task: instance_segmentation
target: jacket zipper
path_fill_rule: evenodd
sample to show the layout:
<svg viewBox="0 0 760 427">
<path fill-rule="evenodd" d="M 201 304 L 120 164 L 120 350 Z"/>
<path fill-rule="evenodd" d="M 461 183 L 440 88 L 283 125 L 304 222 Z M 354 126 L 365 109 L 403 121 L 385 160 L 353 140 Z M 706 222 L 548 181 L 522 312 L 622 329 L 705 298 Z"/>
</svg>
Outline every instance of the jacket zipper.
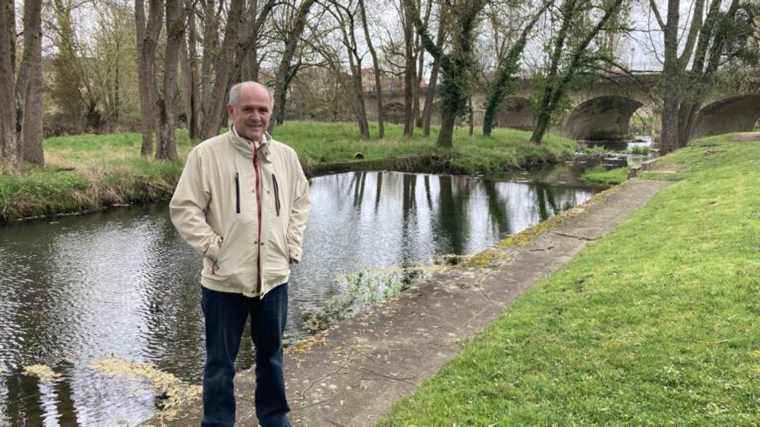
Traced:
<svg viewBox="0 0 760 427">
<path fill-rule="evenodd" d="M 257 289 L 260 299 L 262 295 L 261 270 L 261 248 L 263 247 L 263 243 L 261 242 L 262 220 L 261 191 L 261 179 L 258 158 L 258 150 L 254 143 L 253 146 L 253 163 L 255 174 L 255 191 L 257 207 L 258 228 L 257 241 L 258 246 L 257 251 Z"/>
<path fill-rule="evenodd" d="M 279 192 L 279 188 L 277 180 L 275 175 L 273 172 L 272 177 L 273 184 L 274 190 L 275 202 L 276 214 L 278 218 L 280 214 L 280 205 Z"/>
<path fill-rule="evenodd" d="M 235 181 L 236 207 L 236 213 L 239 214 L 241 213 L 240 202 L 240 192 L 239 177 L 239 173 L 236 172 L 234 177 Z"/>
</svg>

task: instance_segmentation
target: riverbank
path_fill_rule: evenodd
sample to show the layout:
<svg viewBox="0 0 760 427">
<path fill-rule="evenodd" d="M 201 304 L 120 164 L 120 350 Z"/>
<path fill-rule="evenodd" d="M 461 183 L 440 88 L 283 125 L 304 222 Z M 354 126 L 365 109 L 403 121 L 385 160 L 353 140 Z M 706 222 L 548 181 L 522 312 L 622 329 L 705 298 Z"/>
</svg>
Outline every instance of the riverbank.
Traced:
<svg viewBox="0 0 760 427">
<path fill-rule="evenodd" d="M 331 425 L 372 426 L 398 399 L 412 392 L 423 379 L 435 374 L 446 361 L 455 356 L 469 338 L 503 313 L 505 307 L 542 277 L 560 268 L 588 243 L 613 229 L 616 224 L 647 201 L 655 192 L 667 184 L 660 181 L 635 181 L 596 195 L 591 201 L 514 236 L 458 266 L 437 271 L 413 289 L 382 305 L 371 308 L 357 317 L 337 324 L 327 331 L 286 350 L 286 375 L 294 426 L 326 426 Z M 238 401 L 238 425 L 256 425 L 253 404 L 253 371 L 241 372 L 236 378 Z M 184 416 L 169 423 L 178 426 L 198 424 L 200 404 L 189 402 L 181 409 Z M 392 425 L 452 425 L 448 419 L 428 424 L 426 417 Z M 156 425 L 158 418 L 145 425 Z"/>
<path fill-rule="evenodd" d="M 654 424 L 752 425 L 758 418 L 760 327 L 756 321 L 760 296 L 760 241 L 760 195 L 753 189 L 760 176 L 760 137 L 751 142 L 736 142 L 745 136 L 728 135 L 702 140 L 655 162 L 639 177 L 594 197 L 593 201 L 507 240 L 474 259 L 480 259 L 435 276 L 416 291 L 341 324 L 287 352 L 288 387 L 296 426 L 346 425 L 396 425 Z M 243 372 L 236 381 L 239 398 L 238 421 L 243 425 L 254 424 L 252 371 Z M 189 405 L 184 417 L 171 425 L 197 424 L 199 405 Z"/>
<path fill-rule="evenodd" d="M 141 135 L 134 133 L 100 135 L 83 135 L 48 138 L 44 142 L 47 166 L 43 168 L 30 167 L 17 176 L 0 172 L 0 224 L 23 219 L 82 213 L 120 205 L 152 202 L 169 199 L 182 169 L 182 162 L 159 162 L 139 157 Z M 377 170 L 386 169 L 413 172 L 442 173 L 497 176 L 513 170 L 555 163 L 572 158 L 577 146 L 574 141 L 550 135 L 542 146 L 530 145 L 528 132 L 506 129 L 496 129 L 492 137 L 469 136 L 465 129 L 456 129 L 454 147 L 448 151 L 435 146 L 436 128 L 430 137 L 416 136 L 410 140 L 402 138 L 402 127 L 394 125 L 386 126 L 386 139 L 358 140 L 354 124 L 341 123 L 289 122 L 275 130 L 275 138 L 286 142 L 297 151 L 306 172 L 311 176 L 351 170 Z M 184 158 L 193 144 L 182 130 L 177 132 L 180 158 Z M 373 127 L 372 135 L 378 134 Z"/>
<path fill-rule="evenodd" d="M 756 134 L 752 142 L 740 134 L 705 139 L 657 161 L 653 169 L 643 173 L 643 179 L 662 179 L 674 182 L 613 233 L 593 243 L 565 268 L 541 282 L 484 331 L 464 346 L 463 351 L 410 397 L 397 404 L 379 425 L 638 424 L 661 425 L 676 423 L 715 425 L 754 425 L 760 417 L 757 397 L 760 393 L 760 324 L 756 321 L 760 312 L 760 239 L 760 196 L 755 187 L 760 178 L 760 139 Z"/>
</svg>

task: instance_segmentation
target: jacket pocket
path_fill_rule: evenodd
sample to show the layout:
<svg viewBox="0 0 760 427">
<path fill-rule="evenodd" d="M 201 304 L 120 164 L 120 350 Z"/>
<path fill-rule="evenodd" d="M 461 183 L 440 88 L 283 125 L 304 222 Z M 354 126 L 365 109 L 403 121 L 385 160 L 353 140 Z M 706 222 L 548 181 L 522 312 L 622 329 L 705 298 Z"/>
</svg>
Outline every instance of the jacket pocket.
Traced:
<svg viewBox="0 0 760 427">
<path fill-rule="evenodd" d="M 272 179 L 274 195 L 276 214 L 276 216 L 280 217 L 280 210 L 281 204 L 280 206 L 279 186 L 276 177 L 276 176 L 273 172 L 272 177 Z"/>
</svg>

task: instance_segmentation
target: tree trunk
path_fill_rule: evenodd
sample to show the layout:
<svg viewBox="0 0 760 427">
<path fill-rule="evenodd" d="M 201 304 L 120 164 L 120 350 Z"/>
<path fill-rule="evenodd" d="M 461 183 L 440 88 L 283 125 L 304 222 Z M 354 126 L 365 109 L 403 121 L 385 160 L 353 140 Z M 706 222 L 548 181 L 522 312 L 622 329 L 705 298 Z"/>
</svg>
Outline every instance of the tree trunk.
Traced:
<svg viewBox="0 0 760 427">
<path fill-rule="evenodd" d="M 662 126 L 661 133 L 660 148 L 662 153 L 668 153 L 678 148 L 681 139 L 679 119 L 680 115 L 680 107 L 686 87 L 685 71 L 693 52 L 697 37 L 701 30 L 704 0 L 696 0 L 694 7 L 694 14 L 687 38 L 680 58 L 678 52 L 680 42 L 678 33 L 680 21 L 680 0 L 668 0 L 667 22 L 664 22 L 654 0 L 650 0 L 650 4 L 657 20 L 663 32 L 664 44 L 664 60 L 662 78 L 663 107 L 661 117 Z"/>
<path fill-rule="evenodd" d="M 163 88 L 163 97 L 158 101 L 160 122 L 159 129 L 159 139 L 156 151 L 156 160 L 176 160 L 178 156 L 175 137 L 176 119 L 177 72 L 179 57 L 179 50 L 181 49 L 185 26 L 185 11 L 182 0 L 166 0 L 166 21 L 167 35 L 165 57 Z"/>
<path fill-rule="evenodd" d="M 235 69 L 235 65 L 240 59 L 236 51 L 238 47 L 240 25 L 244 0 L 232 0 L 225 30 L 225 34 L 221 53 L 215 63 L 214 72 L 215 76 L 213 90 L 208 98 L 204 100 L 205 105 L 210 106 L 203 118 L 205 125 L 202 132 L 202 138 L 207 139 L 216 135 L 219 131 L 219 126 L 223 122 L 226 109 L 226 94 L 230 79 L 230 71 Z"/>
<path fill-rule="evenodd" d="M 361 137 L 365 140 L 370 138 L 368 122 L 364 98 L 362 92 L 362 81 L 360 75 L 354 74 L 352 77 L 351 82 L 354 94 L 353 99 L 354 109 Z"/>
<path fill-rule="evenodd" d="M 200 79 L 198 67 L 198 59 L 196 51 L 197 36 L 196 32 L 195 13 L 193 9 L 194 0 L 187 0 L 186 5 L 187 29 L 188 35 L 182 39 L 182 44 L 180 54 L 180 60 L 183 79 L 184 104 L 188 132 L 191 139 L 199 138 L 200 133 L 199 125 L 201 112 L 200 105 Z"/>
<path fill-rule="evenodd" d="M 368 121 L 363 93 L 362 68 L 362 60 L 357 51 L 357 43 L 355 33 L 355 12 L 337 2 L 332 2 L 336 9 L 333 15 L 339 22 L 344 44 L 348 58 L 351 75 L 351 83 L 350 90 L 352 94 L 352 108 L 355 114 L 361 137 L 365 140 L 370 138 Z M 339 67 L 335 68 L 339 72 Z"/>
<path fill-rule="evenodd" d="M 575 6 L 575 0 L 565 0 L 562 7 L 562 23 L 557 36 L 554 42 L 554 47 L 552 53 L 550 67 L 546 77 L 546 82 L 542 96 L 535 125 L 530 139 L 531 143 L 540 144 L 551 120 L 551 99 L 553 95 L 555 81 L 558 73 L 562 54 L 571 24 L 572 17 Z"/>
<path fill-rule="evenodd" d="M 244 37 L 238 50 L 241 59 L 237 61 L 235 69 L 232 75 L 242 81 L 258 81 L 259 75 L 260 61 L 258 47 L 264 25 L 276 3 L 276 0 L 267 0 L 259 10 L 258 0 L 253 0 L 246 14 L 248 19 L 244 22 L 242 33 Z"/>
<path fill-rule="evenodd" d="M 560 30 L 560 35 L 555 45 L 550 73 L 547 78 L 548 81 L 543 94 L 537 124 L 529 141 L 537 144 L 541 143 L 545 132 L 548 128 L 551 118 L 564 94 L 566 88 L 572 80 L 583 61 L 584 56 L 588 47 L 611 18 L 617 14 L 623 0 L 616 0 L 608 6 L 603 15 L 594 27 L 586 33 L 580 43 L 573 48 L 568 64 L 560 77 L 558 77 L 558 71 L 564 47 L 565 38 L 570 25 L 569 20 L 574 14 L 575 0 L 567 0 L 564 16 L 566 17 L 562 27 L 567 31 Z"/>
<path fill-rule="evenodd" d="M 276 123 L 281 124 L 284 119 L 287 96 L 287 91 L 290 81 L 295 73 L 290 64 L 295 52 L 305 26 L 309 11 L 315 2 L 315 0 L 304 0 L 300 6 L 291 30 L 288 34 L 285 50 L 278 67 L 275 82 L 275 107 L 269 123 L 269 131 L 272 132 Z"/>
<path fill-rule="evenodd" d="M 454 18 L 457 27 L 451 31 L 456 35 L 453 41 L 452 53 L 446 55 L 440 46 L 436 45 L 427 32 L 419 17 L 415 15 L 414 23 L 421 37 L 425 48 L 435 59 L 440 60 L 444 78 L 441 84 L 441 128 L 437 144 L 443 147 L 451 147 L 453 143 L 453 129 L 457 116 L 465 112 L 467 108 L 467 101 L 471 91 L 471 73 L 474 62 L 472 55 L 473 33 L 477 16 L 485 5 L 486 0 L 477 0 L 466 3 L 466 7 L 458 10 Z M 410 2 L 410 8 L 414 12 L 415 6 Z"/>
<path fill-rule="evenodd" d="M 483 122 L 483 135 L 490 136 L 492 131 L 496 114 L 506 96 L 513 91 L 512 83 L 520 65 L 520 58 L 527 42 L 527 38 L 530 32 L 540 18 L 553 1 L 547 1 L 544 5 L 524 28 L 519 38 L 512 46 L 499 64 L 496 73 L 496 77 L 494 81 L 490 86 L 487 96 Z"/>
<path fill-rule="evenodd" d="M 429 136 L 432 116 L 433 102 L 436 95 L 439 71 L 440 69 L 440 61 L 436 58 L 434 58 L 431 72 L 430 81 L 425 96 L 425 101 L 422 116 L 423 114 L 423 136 Z M 446 34 L 445 30 L 447 23 L 445 10 L 441 10 L 441 15 L 436 40 L 436 46 L 442 46 Z"/>
<path fill-rule="evenodd" d="M 448 111 L 445 108 L 441 113 L 441 125 L 437 143 L 438 146 L 446 148 L 451 148 L 453 145 L 453 132 L 456 120 L 456 113 Z"/>
<path fill-rule="evenodd" d="M 405 52 L 404 91 L 404 130 L 403 135 L 409 138 L 413 136 L 414 132 L 414 109 L 413 104 L 415 97 L 414 95 L 416 78 L 416 61 L 414 55 L 415 46 L 414 27 L 414 19 L 419 19 L 419 17 L 414 15 L 416 13 L 416 9 L 412 2 L 417 0 L 402 0 L 404 13 L 403 32 L 404 30 Z"/>
<path fill-rule="evenodd" d="M 17 124 L 21 124 L 21 128 L 17 136 L 17 143 L 19 147 L 19 159 L 25 161 L 40 165 L 44 165 L 44 157 L 42 145 L 43 132 L 42 117 L 43 113 L 42 102 L 42 86 L 41 41 L 42 34 L 41 27 L 41 0 L 26 0 L 24 4 L 24 51 L 16 85 L 17 115 Z"/>
<path fill-rule="evenodd" d="M 414 24 L 412 21 L 411 28 L 413 33 L 415 33 L 415 57 L 417 61 L 416 77 L 414 90 L 413 93 L 413 114 L 415 126 L 419 128 L 423 127 L 423 123 L 422 112 L 420 108 L 421 88 L 423 79 L 425 59 L 424 48 L 422 44 L 421 36 L 414 31 Z M 425 14 L 425 18 L 423 23 L 426 28 L 429 24 L 433 5 L 433 0 L 428 0 Z M 419 0 L 421 6 L 422 0 Z"/>
<path fill-rule="evenodd" d="M 708 14 L 701 29 L 692 65 L 692 72 L 688 75 L 691 85 L 680 105 L 678 123 L 679 127 L 677 149 L 687 146 L 692 134 L 698 113 L 707 94 L 714 81 L 714 74 L 717 70 L 722 56 L 726 47 L 726 43 L 730 37 L 729 33 L 733 23 L 734 17 L 740 5 L 739 0 L 732 0 L 726 12 L 722 13 L 720 9 L 721 0 L 713 0 L 710 4 Z"/>
<path fill-rule="evenodd" d="M 217 13 L 215 6 L 218 0 L 203 0 L 203 43 L 202 47 L 201 80 L 201 96 L 200 100 L 201 110 L 201 123 L 206 123 L 211 106 L 208 102 L 211 98 L 213 89 L 213 67 L 220 55 L 218 42 L 219 32 L 219 13 Z M 200 130 L 200 136 L 203 137 L 205 127 L 201 125 Z"/>
<path fill-rule="evenodd" d="M 474 134 L 474 111 L 472 99 L 472 95 L 468 99 L 468 120 L 469 128 L 468 132 L 469 136 L 473 136 Z"/>
<path fill-rule="evenodd" d="M 680 102 L 679 90 L 680 72 L 678 65 L 678 28 L 680 16 L 680 0 L 668 0 L 668 9 L 667 22 L 664 29 L 664 44 L 665 48 L 663 74 L 663 107 L 661 119 L 662 125 L 660 146 L 663 153 L 668 153 L 676 149 L 678 144 L 679 126 L 678 122 Z"/>
<path fill-rule="evenodd" d="M 138 52 L 139 82 L 139 89 L 142 120 L 141 119 L 143 139 L 141 149 L 141 156 L 146 157 L 151 156 L 153 149 L 153 138 L 156 128 L 156 88 L 155 83 L 157 79 L 155 67 L 155 54 L 163 20 L 163 0 L 150 0 L 149 6 L 150 10 L 147 25 L 144 8 L 144 0 L 135 0 L 136 44 Z"/>
<path fill-rule="evenodd" d="M 14 2 L 3 1 L 0 5 L 0 99 L 4 100 L 0 105 L 0 162 L 9 169 L 14 170 L 20 167 L 20 162 L 17 135 L 16 107 L 14 102 L 7 101 L 15 99 L 15 48 L 16 44 L 15 29 L 15 17 Z"/>
<path fill-rule="evenodd" d="M 366 16 L 366 8 L 363 0 L 359 0 L 359 7 L 362 20 L 362 24 L 366 42 L 373 62 L 374 77 L 375 83 L 375 90 L 377 101 L 379 139 L 384 138 L 384 119 L 382 95 L 381 77 L 381 73 L 378 58 L 369 32 L 367 19 Z"/>
<path fill-rule="evenodd" d="M 436 60 L 435 60 L 432 67 L 430 81 L 426 92 L 425 93 L 425 101 L 423 109 L 423 135 L 427 137 L 430 133 L 432 115 L 433 103 L 436 95 L 440 63 Z"/>
</svg>

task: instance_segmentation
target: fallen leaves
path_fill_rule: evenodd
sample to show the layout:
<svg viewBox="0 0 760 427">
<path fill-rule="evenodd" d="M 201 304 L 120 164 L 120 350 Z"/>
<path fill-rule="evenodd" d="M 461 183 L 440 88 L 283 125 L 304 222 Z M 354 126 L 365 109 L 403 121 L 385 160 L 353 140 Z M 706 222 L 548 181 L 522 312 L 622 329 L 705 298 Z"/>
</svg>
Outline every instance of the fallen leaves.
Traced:
<svg viewBox="0 0 760 427">
<path fill-rule="evenodd" d="M 24 367 L 24 374 L 37 377 L 43 382 L 51 382 L 55 381 L 61 377 L 61 374 L 54 372 L 51 368 L 46 365 L 40 364 L 31 365 Z"/>
<path fill-rule="evenodd" d="M 91 362 L 89 367 L 107 375 L 115 376 L 122 375 L 133 378 L 144 379 L 150 381 L 157 395 L 165 398 L 160 406 L 159 418 L 166 421 L 176 420 L 179 416 L 179 411 L 186 403 L 198 400 L 202 393 L 202 387 L 198 385 L 192 385 L 185 383 L 170 373 L 164 372 L 149 364 L 128 361 L 116 358 L 105 358 Z"/>
</svg>

